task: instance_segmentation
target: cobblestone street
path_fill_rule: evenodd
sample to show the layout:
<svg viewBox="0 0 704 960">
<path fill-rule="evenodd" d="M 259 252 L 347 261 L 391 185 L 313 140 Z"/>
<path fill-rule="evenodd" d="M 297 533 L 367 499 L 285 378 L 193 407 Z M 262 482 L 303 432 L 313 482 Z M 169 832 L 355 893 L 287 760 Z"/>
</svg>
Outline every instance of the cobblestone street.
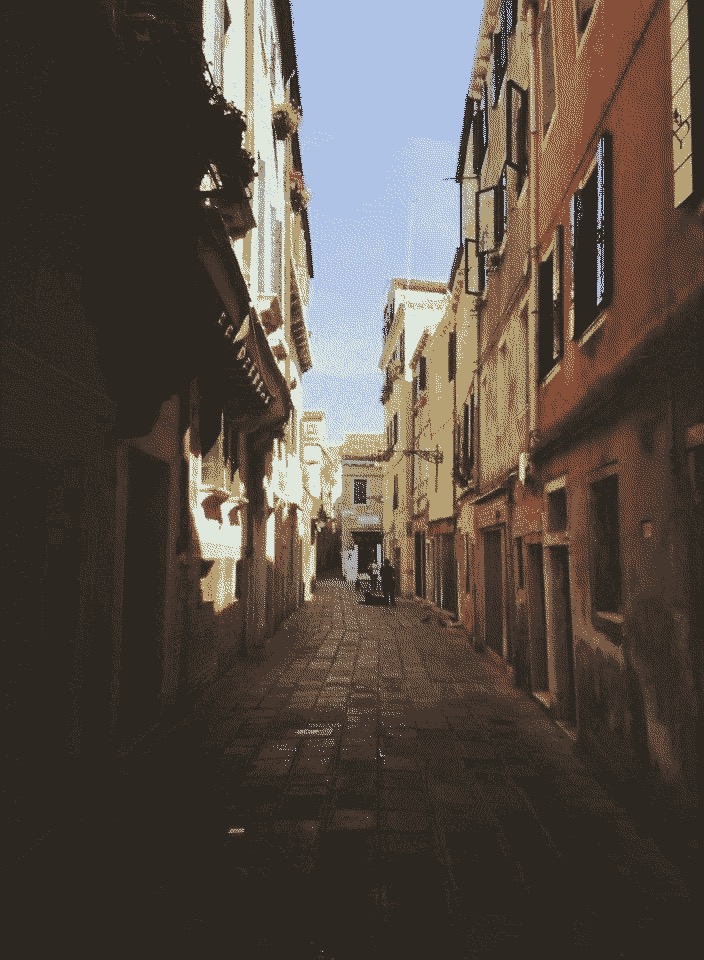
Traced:
<svg viewBox="0 0 704 960">
<path fill-rule="evenodd" d="M 187 720 L 144 754 L 142 767 L 125 780 L 111 822 L 95 824 L 88 857 L 79 861 L 69 847 L 56 853 L 56 873 L 43 869 L 31 877 L 32 895 L 54 944 L 71 943 L 74 956 L 107 954 L 94 943 L 109 940 L 117 955 L 268 958 L 511 958 L 538 948 L 543 956 L 582 957 L 683 956 L 689 905 L 682 878 L 580 763 L 571 740 L 528 698 L 515 690 L 489 660 L 474 652 L 464 631 L 444 628 L 426 607 L 404 600 L 394 609 L 359 605 L 353 592 L 336 582 L 321 585 L 314 601 L 289 619 L 258 660 L 244 663 L 210 689 Z M 62 902 L 62 871 L 80 872 L 86 888 L 78 901 Z"/>
</svg>

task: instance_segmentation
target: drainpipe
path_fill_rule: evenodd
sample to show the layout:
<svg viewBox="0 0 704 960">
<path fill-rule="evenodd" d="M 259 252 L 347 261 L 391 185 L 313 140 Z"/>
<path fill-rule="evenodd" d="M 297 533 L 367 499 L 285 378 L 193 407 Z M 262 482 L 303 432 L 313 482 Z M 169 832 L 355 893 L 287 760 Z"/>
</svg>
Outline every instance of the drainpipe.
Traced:
<svg viewBox="0 0 704 960">
<path fill-rule="evenodd" d="M 527 371 L 528 395 L 528 428 L 526 440 L 526 448 L 529 454 L 536 440 L 537 420 L 537 402 L 538 380 L 537 372 L 538 334 L 538 273 L 539 261 L 538 238 L 538 201 L 539 131 L 537 101 L 537 36 L 536 5 L 532 3 L 528 7 L 527 12 L 530 41 L 529 94 L 530 118 L 530 184 L 530 240 L 529 263 L 530 274 Z"/>
</svg>

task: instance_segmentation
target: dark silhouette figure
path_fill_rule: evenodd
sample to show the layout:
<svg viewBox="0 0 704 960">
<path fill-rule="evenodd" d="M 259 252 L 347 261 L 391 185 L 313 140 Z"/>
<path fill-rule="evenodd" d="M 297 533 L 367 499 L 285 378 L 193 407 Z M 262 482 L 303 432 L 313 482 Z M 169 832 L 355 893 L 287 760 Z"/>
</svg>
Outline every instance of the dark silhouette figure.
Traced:
<svg viewBox="0 0 704 960">
<path fill-rule="evenodd" d="M 384 603 L 390 605 L 395 605 L 395 571 L 393 566 L 390 562 L 388 558 L 385 558 L 382 564 L 380 577 L 381 576 L 382 589 L 384 597 Z"/>
</svg>

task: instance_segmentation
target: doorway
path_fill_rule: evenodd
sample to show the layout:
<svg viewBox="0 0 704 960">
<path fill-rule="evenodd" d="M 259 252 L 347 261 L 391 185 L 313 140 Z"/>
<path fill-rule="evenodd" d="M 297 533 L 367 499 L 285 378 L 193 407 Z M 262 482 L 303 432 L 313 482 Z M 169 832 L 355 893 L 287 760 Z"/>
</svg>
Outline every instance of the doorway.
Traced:
<svg viewBox="0 0 704 960">
<path fill-rule="evenodd" d="M 370 532 L 352 531 L 352 537 L 353 543 L 357 546 L 358 550 L 357 560 L 358 562 L 358 574 L 368 573 L 370 565 L 377 560 L 378 547 L 381 545 L 382 538 L 380 533 Z"/>
<path fill-rule="evenodd" d="M 415 592 L 417 597 L 422 598 L 426 598 L 426 574 L 425 565 L 426 551 L 425 534 L 422 532 L 415 532 Z"/>
<path fill-rule="evenodd" d="M 556 717 L 570 726 L 576 726 L 577 719 L 573 637 L 570 595 L 569 552 L 567 546 L 556 546 L 548 548 L 548 577 L 550 634 L 553 645 L 555 680 L 555 701 Z"/>
<path fill-rule="evenodd" d="M 485 611 L 485 637 L 487 645 L 500 656 L 504 656 L 504 617 L 503 613 L 504 603 L 503 569 L 502 554 L 502 529 L 484 531 L 484 589 Z"/>
<path fill-rule="evenodd" d="M 543 547 L 540 543 L 528 544 L 527 553 L 526 582 L 528 607 L 530 689 L 534 692 L 548 692 L 546 618 L 545 603 Z"/>
</svg>

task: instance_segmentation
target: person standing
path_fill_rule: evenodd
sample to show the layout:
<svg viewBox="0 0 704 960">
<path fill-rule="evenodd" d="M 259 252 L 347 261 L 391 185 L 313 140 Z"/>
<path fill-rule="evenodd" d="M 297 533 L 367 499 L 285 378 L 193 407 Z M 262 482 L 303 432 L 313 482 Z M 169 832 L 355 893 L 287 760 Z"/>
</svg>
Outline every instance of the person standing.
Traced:
<svg viewBox="0 0 704 960">
<path fill-rule="evenodd" d="M 395 605 L 395 571 L 393 566 L 390 562 L 388 558 L 385 558 L 382 564 L 381 571 L 381 580 L 384 599 L 384 603 L 390 605 Z"/>
<path fill-rule="evenodd" d="M 379 566 L 375 559 L 370 565 L 369 570 L 371 578 L 371 588 L 373 592 L 376 592 L 378 588 L 379 578 Z"/>
</svg>

